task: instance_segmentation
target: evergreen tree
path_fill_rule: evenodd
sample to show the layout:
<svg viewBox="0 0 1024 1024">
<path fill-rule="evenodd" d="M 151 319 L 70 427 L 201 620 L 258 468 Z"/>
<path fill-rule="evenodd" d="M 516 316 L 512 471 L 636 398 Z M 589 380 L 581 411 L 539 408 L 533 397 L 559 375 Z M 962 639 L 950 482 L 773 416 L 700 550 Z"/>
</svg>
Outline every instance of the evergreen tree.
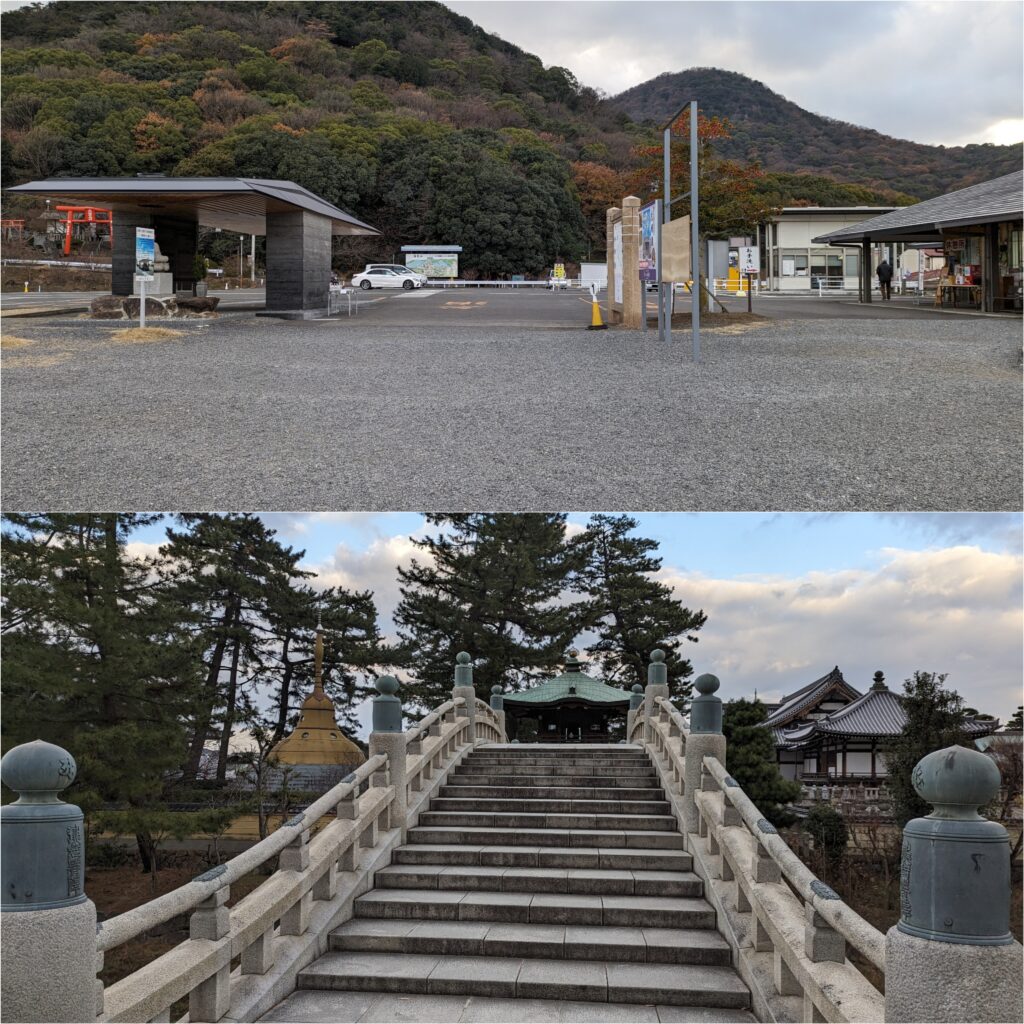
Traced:
<svg viewBox="0 0 1024 1024">
<path fill-rule="evenodd" d="M 661 568 L 661 559 L 650 555 L 658 548 L 657 541 L 631 535 L 638 521 L 629 515 L 594 514 L 581 541 L 588 547 L 588 561 L 580 575 L 578 586 L 591 600 L 598 640 L 586 650 L 598 658 L 605 676 L 630 688 L 635 682 L 645 686 L 651 651 L 657 648 L 665 650 L 670 694 L 673 698 L 688 698 L 692 690 L 688 680 L 692 673 L 692 663 L 679 653 L 684 641 L 697 642 L 696 632 L 705 624 L 706 617 L 702 611 L 693 612 L 674 597 L 671 588 L 650 577 Z"/>
<path fill-rule="evenodd" d="M 1020 732 L 1024 731 L 1024 706 L 1018 706 L 1014 714 L 1007 723 L 1005 730 L 1011 732 Z"/>
<path fill-rule="evenodd" d="M 839 864 L 845 856 L 848 839 L 848 828 L 842 814 L 829 803 L 816 803 L 810 811 L 804 823 L 804 827 L 810 835 L 813 841 L 815 854 L 821 865 L 833 868 Z"/>
<path fill-rule="evenodd" d="M 215 735 L 219 743 L 215 777 L 222 783 L 226 776 L 231 735 L 246 684 L 259 674 L 269 653 L 270 632 L 267 621 L 275 602 L 291 602 L 291 582 L 311 575 L 296 568 L 303 553 L 284 547 L 257 516 L 250 514 L 199 514 L 179 515 L 184 529 L 167 529 L 168 542 L 160 551 L 170 564 L 175 577 L 174 593 L 183 606 L 193 609 L 199 620 L 197 636 L 204 652 L 205 681 L 195 703 L 189 747 L 183 766 L 185 781 L 198 777 L 206 742 Z"/>
<path fill-rule="evenodd" d="M 904 683 L 903 705 L 908 719 L 903 731 L 889 743 L 885 752 L 888 775 L 887 784 L 893 800 L 893 813 L 898 827 L 902 829 L 910 819 L 930 814 L 931 806 L 916 794 L 911 776 L 918 762 L 929 753 L 953 745 L 969 746 L 962 729 L 965 717 L 961 698 L 957 693 L 943 688 L 947 675 L 918 671 Z"/>
<path fill-rule="evenodd" d="M 470 513 L 426 517 L 440 532 L 415 543 L 427 557 L 399 570 L 402 599 L 394 615 L 404 647 L 404 659 L 417 678 L 403 690 L 404 696 L 427 710 L 450 697 L 455 657 L 463 649 L 476 659 L 475 681 L 478 694 L 485 699 L 494 683 L 517 689 L 527 680 L 558 667 L 566 649 L 591 616 L 587 604 L 567 604 L 560 600 L 586 562 L 586 549 L 576 540 L 565 539 L 565 514 L 531 513 Z"/>
<path fill-rule="evenodd" d="M 198 653 L 189 630 L 189 612 L 174 600 L 153 559 L 129 557 L 124 543 L 133 531 L 160 518 L 133 514 L 75 514 L 11 515 L 5 517 L 4 664 L 4 742 L 6 747 L 41 738 L 70 750 L 80 767 L 72 798 L 88 813 L 112 803 L 128 810 L 146 871 L 153 867 L 161 811 L 160 802 L 168 775 L 180 762 L 185 739 L 183 724 L 198 686 Z"/>
<path fill-rule="evenodd" d="M 752 801 L 768 819 L 777 825 L 787 824 L 793 819 L 783 806 L 797 799 L 801 791 L 800 784 L 784 778 L 778 770 L 774 739 L 769 728 L 762 724 L 767 716 L 767 709 L 759 700 L 736 699 L 725 703 L 723 711 L 723 730 L 727 743 L 726 767 Z"/>
</svg>

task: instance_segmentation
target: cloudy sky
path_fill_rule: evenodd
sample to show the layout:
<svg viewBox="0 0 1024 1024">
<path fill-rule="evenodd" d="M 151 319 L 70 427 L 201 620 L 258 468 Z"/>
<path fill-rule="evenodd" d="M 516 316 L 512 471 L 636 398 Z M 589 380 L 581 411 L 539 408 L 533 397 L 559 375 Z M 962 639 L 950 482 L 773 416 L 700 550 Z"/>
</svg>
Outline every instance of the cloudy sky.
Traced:
<svg viewBox="0 0 1024 1024">
<path fill-rule="evenodd" d="M 768 701 L 814 680 L 838 664 L 851 685 L 866 690 L 876 669 L 882 669 L 894 689 L 916 669 L 949 673 L 947 684 L 960 692 L 967 703 L 1006 719 L 1021 702 L 1022 567 L 1021 516 L 1014 514 L 938 514 L 934 515 L 661 513 L 638 515 L 640 534 L 659 540 L 663 564 L 661 577 L 690 608 L 703 608 L 709 619 L 691 653 L 696 673 L 711 671 L 720 676 L 724 698 L 758 694 Z M 423 517 L 414 514 L 324 513 L 263 515 L 285 543 L 306 551 L 304 566 L 318 574 L 320 584 L 373 590 L 385 633 L 395 634 L 391 617 L 399 598 L 395 569 L 416 554 L 412 539 L 426 532 Z M 139 542 L 159 542 L 161 530 L 136 535 Z M 581 529 L 587 516 L 573 514 L 569 527 Z"/>
<path fill-rule="evenodd" d="M 654 2 L 643 0 L 454 0 L 446 5 L 552 65 L 568 66 L 581 82 L 614 94 L 661 74 L 696 67 L 715 67 L 748 75 L 806 109 L 901 138 L 929 144 L 959 145 L 972 142 L 1013 143 L 1024 138 L 1021 83 L 1024 6 L 1016 2 L 897 2 L 869 0 L 850 2 L 728 2 Z"/>
</svg>

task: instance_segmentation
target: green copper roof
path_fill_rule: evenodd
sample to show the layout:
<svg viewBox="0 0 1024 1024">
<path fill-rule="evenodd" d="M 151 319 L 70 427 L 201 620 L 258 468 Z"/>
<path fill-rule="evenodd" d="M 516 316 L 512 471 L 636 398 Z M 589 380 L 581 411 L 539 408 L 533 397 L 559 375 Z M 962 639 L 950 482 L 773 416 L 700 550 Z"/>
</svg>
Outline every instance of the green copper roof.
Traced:
<svg viewBox="0 0 1024 1024">
<path fill-rule="evenodd" d="M 630 696 L 625 690 L 613 687 L 598 679 L 592 678 L 580 670 L 578 660 L 571 658 L 567 660 L 565 672 L 530 689 L 519 693 L 504 695 L 504 704 L 547 704 L 566 699 L 580 699 L 589 703 L 609 705 L 616 704 L 628 704 Z"/>
</svg>

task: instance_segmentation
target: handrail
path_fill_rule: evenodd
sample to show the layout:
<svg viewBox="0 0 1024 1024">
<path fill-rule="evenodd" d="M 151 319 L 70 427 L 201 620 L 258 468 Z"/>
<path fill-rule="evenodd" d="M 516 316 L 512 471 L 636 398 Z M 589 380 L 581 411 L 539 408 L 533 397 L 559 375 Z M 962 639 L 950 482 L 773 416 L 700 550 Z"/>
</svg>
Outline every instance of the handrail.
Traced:
<svg viewBox="0 0 1024 1024">
<path fill-rule="evenodd" d="M 153 900 L 102 922 L 97 935 L 97 950 L 102 952 L 116 947 L 140 934 L 194 908 L 222 888 L 233 883 L 278 854 L 331 809 L 345 799 L 379 768 L 386 764 L 387 758 L 381 754 L 371 758 L 358 768 L 351 778 L 338 784 L 263 840 L 216 868 Z"/>
<path fill-rule="evenodd" d="M 809 904 L 833 927 L 842 934 L 873 964 L 881 971 L 885 972 L 885 936 L 828 889 L 828 895 L 822 896 L 823 884 L 796 855 L 774 829 L 766 831 L 764 827 L 768 823 L 757 807 L 728 774 L 718 758 L 704 756 L 703 765 L 715 780 L 727 801 L 735 808 L 757 843 L 761 845 L 779 867 L 798 895 Z"/>
</svg>

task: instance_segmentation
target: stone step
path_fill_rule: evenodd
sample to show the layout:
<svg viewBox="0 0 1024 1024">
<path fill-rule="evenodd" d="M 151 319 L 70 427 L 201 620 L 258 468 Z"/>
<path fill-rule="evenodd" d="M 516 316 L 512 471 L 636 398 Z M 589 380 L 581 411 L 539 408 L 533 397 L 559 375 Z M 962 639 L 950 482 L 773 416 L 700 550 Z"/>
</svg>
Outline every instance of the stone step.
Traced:
<svg viewBox="0 0 1024 1024">
<path fill-rule="evenodd" d="M 464 773 L 457 769 L 448 778 L 448 784 L 509 788 L 519 786 L 535 788 L 558 787 L 583 788 L 601 788 L 614 787 L 637 788 L 642 787 L 661 788 L 660 780 L 653 774 L 643 776 L 630 774 L 620 776 L 604 774 L 594 775 L 519 775 L 503 774 L 499 775 Z"/>
<path fill-rule="evenodd" d="M 471 844 L 511 846 L 610 847 L 625 847 L 641 849 L 683 849 L 683 836 L 676 831 L 559 829 L 472 827 L 448 826 L 434 827 L 418 826 L 408 830 L 408 842 L 447 845 Z"/>
<path fill-rule="evenodd" d="M 618 962 L 687 963 L 726 966 L 731 965 L 731 953 L 726 940 L 713 929 L 682 929 L 647 927 L 622 927 L 515 924 L 463 921 L 420 921 L 408 919 L 360 919 L 350 920 L 331 933 L 329 949 L 341 951 L 515 957 L 536 959 L 585 960 L 593 959 Z"/>
<path fill-rule="evenodd" d="M 642 787 L 571 787 L 567 786 L 523 787 L 515 786 L 501 787 L 479 786 L 467 783 L 453 785 L 450 781 L 439 789 L 441 798 L 485 799 L 490 801 L 503 799 L 548 800 L 614 800 L 645 801 L 662 800 L 663 792 L 659 784 Z"/>
<path fill-rule="evenodd" d="M 699 1006 L 745 1009 L 749 1006 L 749 992 L 732 969 L 718 966 L 525 959 L 515 957 L 457 956 L 353 952 L 329 952 L 298 974 L 299 988 L 416 993 L 420 994 L 527 998 Z"/>
<path fill-rule="evenodd" d="M 613 848 L 571 848 L 528 846 L 437 845 L 418 843 L 397 848 L 393 855 L 393 864 L 412 865 L 435 864 L 557 868 L 578 868 L 624 870 L 691 871 L 692 867 L 692 856 L 680 850 Z"/>
<path fill-rule="evenodd" d="M 431 811 L 456 812 L 482 812 L 487 811 L 513 813 L 597 814 L 668 815 L 672 805 L 666 800 L 636 800 L 614 799 L 597 800 L 575 799 L 470 798 L 445 796 L 433 798 L 430 803 Z"/>
<path fill-rule="evenodd" d="M 550 778 L 568 776 L 601 777 L 630 777 L 643 778 L 656 776 L 656 769 L 648 763 L 648 766 L 621 766 L 602 764 L 593 766 L 564 764 L 545 766 L 529 764 L 477 765 L 469 764 L 460 764 L 455 770 L 456 775 L 488 775 L 513 778 L 529 776 Z"/>
<path fill-rule="evenodd" d="M 510 828 L 532 828 L 604 830 L 614 831 L 619 830 L 663 832 L 675 831 L 677 827 L 676 819 L 670 815 L 567 814 L 498 812 L 453 812 L 429 810 L 419 814 L 419 822 L 423 827 Z"/>
<path fill-rule="evenodd" d="M 420 889 L 374 889 L 354 900 L 354 916 L 359 918 L 486 921 L 514 923 L 710 929 L 715 928 L 715 912 L 705 900 L 697 898 L 518 892 Z"/>
<path fill-rule="evenodd" d="M 747 1010 L 697 1006 L 677 1006 L 581 1001 L 564 1002 L 549 999 L 448 996 L 415 994 L 298 989 L 258 1020 L 278 1024 L 329 1022 L 340 1024 L 375 1021 L 405 1021 L 420 1024 L 484 1024 L 489 1021 L 510 1024 L 534 1024 L 539 1021 L 569 1021 L 579 1024 L 684 1024 L 754 1024 L 755 1019 Z"/>
<path fill-rule="evenodd" d="M 700 878 L 691 872 L 638 869 L 594 869 L 484 865 L 454 865 L 435 863 L 417 865 L 393 864 L 376 872 L 374 883 L 377 888 L 399 888 L 507 892 L 546 892 L 578 894 L 702 897 L 703 884 Z"/>
<path fill-rule="evenodd" d="M 604 764 L 619 767 L 650 767 L 650 759 L 645 756 L 634 756 L 614 758 L 590 758 L 570 757 L 566 758 L 550 757 L 517 757 L 470 754 L 460 763 L 464 764 L 481 765 L 507 764 L 518 765 L 526 764 L 546 766 L 575 765 L 591 766 Z"/>
</svg>

